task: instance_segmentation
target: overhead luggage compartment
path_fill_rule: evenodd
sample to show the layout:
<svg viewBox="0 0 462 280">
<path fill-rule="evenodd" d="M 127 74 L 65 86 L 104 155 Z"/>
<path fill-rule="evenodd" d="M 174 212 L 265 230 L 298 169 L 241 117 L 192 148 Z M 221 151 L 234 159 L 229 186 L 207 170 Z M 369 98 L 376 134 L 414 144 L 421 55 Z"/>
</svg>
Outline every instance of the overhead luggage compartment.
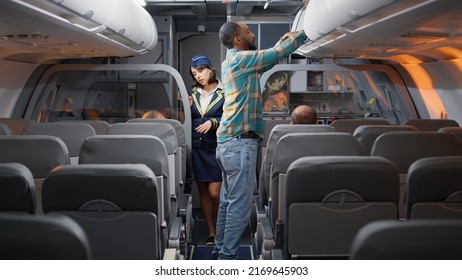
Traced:
<svg viewBox="0 0 462 280">
<path fill-rule="evenodd" d="M 304 17 L 303 28 L 308 37 L 307 42 L 296 51 L 306 57 L 323 58 L 329 57 L 334 58 L 350 57 L 370 59 L 387 59 L 401 63 L 405 58 L 416 63 L 461 58 L 458 52 L 460 48 L 460 39 L 462 32 L 462 22 L 460 18 L 460 12 L 462 8 L 462 2 L 450 0 L 408 0 L 404 1 L 390 0 L 374 0 L 368 1 L 354 0 L 350 1 L 334 0 L 327 1 L 319 0 L 310 0 L 306 8 Z M 455 51 L 447 47 L 454 47 Z"/>
<path fill-rule="evenodd" d="M 0 8 L 2 12 L 2 24 L 0 28 L 0 35 L 3 39 L 0 43 L 0 57 L 18 61 L 39 63 L 48 60 L 70 58 L 101 57 L 127 57 L 143 54 L 153 49 L 156 45 L 158 39 L 157 28 L 150 14 L 135 0 L 30 0 L 0 1 Z"/>
</svg>

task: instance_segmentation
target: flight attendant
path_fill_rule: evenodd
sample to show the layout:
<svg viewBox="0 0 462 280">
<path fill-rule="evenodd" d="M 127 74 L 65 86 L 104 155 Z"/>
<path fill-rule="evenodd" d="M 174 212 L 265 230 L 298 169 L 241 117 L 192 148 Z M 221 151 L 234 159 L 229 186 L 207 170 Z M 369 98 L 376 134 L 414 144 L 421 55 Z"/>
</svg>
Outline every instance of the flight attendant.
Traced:
<svg viewBox="0 0 462 280">
<path fill-rule="evenodd" d="M 194 175 L 200 197 L 200 201 L 205 221 L 210 232 L 205 244 L 209 246 L 214 245 L 214 238 L 216 233 L 215 222 L 217 215 L 220 197 L 220 190 L 222 182 L 222 173 L 216 159 L 216 150 L 217 144 L 216 131 L 219 125 L 223 111 L 224 97 L 221 83 L 218 79 L 216 70 L 213 67 L 209 58 L 204 55 L 198 55 L 193 57 L 191 62 L 190 73 L 194 80 L 193 86 L 190 95 L 190 101 L 192 120 L 192 162 Z"/>
</svg>

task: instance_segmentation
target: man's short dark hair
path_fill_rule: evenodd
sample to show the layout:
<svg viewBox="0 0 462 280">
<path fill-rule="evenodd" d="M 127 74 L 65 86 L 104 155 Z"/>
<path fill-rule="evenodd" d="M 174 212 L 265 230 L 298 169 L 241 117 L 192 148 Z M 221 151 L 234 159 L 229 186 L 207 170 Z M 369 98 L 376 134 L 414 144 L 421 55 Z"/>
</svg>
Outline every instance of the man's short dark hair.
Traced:
<svg viewBox="0 0 462 280">
<path fill-rule="evenodd" d="M 240 26 L 237 22 L 233 21 L 228 21 L 222 25 L 219 31 L 219 38 L 222 44 L 229 49 L 233 49 L 233 41 L 234 37 L 238 34 L 240 30 Z"/>
</svg>

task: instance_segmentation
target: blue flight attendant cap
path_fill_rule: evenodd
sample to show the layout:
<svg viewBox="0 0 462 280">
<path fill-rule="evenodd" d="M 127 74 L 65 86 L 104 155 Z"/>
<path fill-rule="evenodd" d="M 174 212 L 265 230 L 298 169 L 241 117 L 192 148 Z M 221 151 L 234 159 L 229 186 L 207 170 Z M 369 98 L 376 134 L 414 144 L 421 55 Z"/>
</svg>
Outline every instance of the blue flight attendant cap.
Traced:
<svg viewBox="0 0 462 280">
<path fill-rule="evenodd" d="M 192 58 L 191 65 L 191 67 L 197 67 L 205 65 L 212 65 L 210 60 L 207 56 L 203 55 L 196 55 L 196 56 Z"/>
</svg>

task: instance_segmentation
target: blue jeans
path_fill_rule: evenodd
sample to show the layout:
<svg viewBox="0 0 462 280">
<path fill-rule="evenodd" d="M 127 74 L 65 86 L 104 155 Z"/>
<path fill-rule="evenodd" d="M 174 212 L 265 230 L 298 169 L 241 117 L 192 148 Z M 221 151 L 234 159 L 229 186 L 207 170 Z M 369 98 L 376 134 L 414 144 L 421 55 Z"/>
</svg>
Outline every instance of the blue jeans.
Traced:
<svg viewBox="0 0 462 280">
<path fill-rule="evenodd" d="M 214 254 L 219 254 L 218 259 L 238 259 L 238 252 L 241 235 L 245 230 L 249 223 L 253 198 L 254 188 L 254 184 L 256 181 L 256 166 L 258 142 L 256 139 L 244 139 L 234 138 L 234 139 L 218 144 L 216 155 L 218 162 L 223 173 L 223 181 L 220 194 L 220 203 L 217 218 L 215 242 Z"/>
</svg>

